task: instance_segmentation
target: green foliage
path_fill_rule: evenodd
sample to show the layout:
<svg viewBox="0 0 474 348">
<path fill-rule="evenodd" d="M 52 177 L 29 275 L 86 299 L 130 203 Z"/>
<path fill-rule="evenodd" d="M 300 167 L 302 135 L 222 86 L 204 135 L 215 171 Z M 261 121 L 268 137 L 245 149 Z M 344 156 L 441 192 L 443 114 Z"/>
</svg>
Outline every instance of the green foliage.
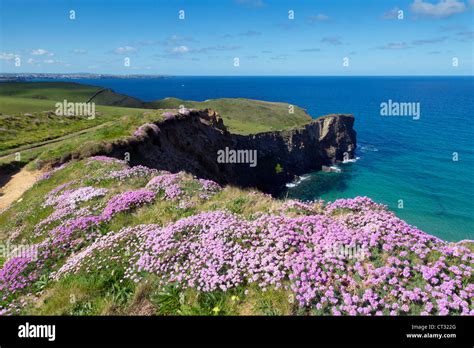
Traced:
<svg viewBox="0 0 474 348">
<path fill-rule="evenodd" d="M 227 208 L 232 212 L 238 214 L 242 214 L 244 210 L 244 206 L 246 202 L 246 199 L 242 197 L 240 197 L 231 201 L 227 204 Z"/>
<path fill-rule="evenodd" d="M 162 290 L 156 292 L 156 294 L 153 294 L 151 298 L 152 303 L 156 304 L 157 308 L 157 314 L 164 315 L 176 315 L 180 313 L 181 305 L 182 300 L 180 300 L 181 293 L 180 289 L 173 284 L 170 284 Z"/>
</svg>

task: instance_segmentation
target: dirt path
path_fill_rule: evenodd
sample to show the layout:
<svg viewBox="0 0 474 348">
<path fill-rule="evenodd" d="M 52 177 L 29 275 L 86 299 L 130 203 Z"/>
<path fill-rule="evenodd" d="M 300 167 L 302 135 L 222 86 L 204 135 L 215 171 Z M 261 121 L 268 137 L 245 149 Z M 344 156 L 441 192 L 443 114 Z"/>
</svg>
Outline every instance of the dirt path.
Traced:
<svg viewBox="0 0 474 348">
<path fill-rule="evenodd" d="M 10 179 L 4 186 L 0 188 L 0 212 L 8 207 L 14 202 L 27 190 L 35 183 L 37 179 L 42 173 L 42 171 L 29 171 L 24 168 L 17 173 L 13 175 Z"/>
</svg>

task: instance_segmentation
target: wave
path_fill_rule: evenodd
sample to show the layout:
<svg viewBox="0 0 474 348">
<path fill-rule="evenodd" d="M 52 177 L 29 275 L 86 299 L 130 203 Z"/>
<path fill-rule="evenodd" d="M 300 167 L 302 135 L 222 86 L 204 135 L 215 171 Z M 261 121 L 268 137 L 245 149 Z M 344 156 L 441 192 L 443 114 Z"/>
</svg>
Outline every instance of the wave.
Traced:
<svg viewBox="0 0 474 348">
<path fill-rule="evenodd" d="M 378 152 L 379 150 L 375 146 L 368 144 L 370 145 L 361 145 L 360 147 L 360 151 L 363 152 Z"/>
<path fill-rule="evenodd" d="M 302 182 L 310 178 L 310 175 L 304 175 L 300 177 L 296 177 L 298 178 L 292 182 L 286 184 L 285 186 L 288 188 L 293 188 L 297 186 Z"/>
<path fill-rule="evenodd" d="M 353 163 L 357 162 L 360 158 L 361 157 L 356 157 L 352 159 L 343 160 L 342 163 L 344 164 L 349 163 Z"/>
</svg>

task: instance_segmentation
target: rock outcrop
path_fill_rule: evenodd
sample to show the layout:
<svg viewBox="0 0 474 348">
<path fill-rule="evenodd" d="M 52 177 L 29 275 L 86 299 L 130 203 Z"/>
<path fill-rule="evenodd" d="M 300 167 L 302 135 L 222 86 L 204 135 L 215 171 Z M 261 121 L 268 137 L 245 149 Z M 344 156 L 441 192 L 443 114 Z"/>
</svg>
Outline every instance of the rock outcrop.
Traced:
<svg viewBox="0 0 474 348">
<path fill-rule="evenodd" d="M 199 177 L 211 179 L 224 185 L 228 184 L 243 187 L 253 187 L 268 193 L 277 194 L 283 190 L 286 183 L 293 180 L 296 176 L 321 169 L 323 165 L 330 165 L 345 158 L 353 158 L 356 145 L 356 133 L 353 128 L 354 120 L 353 115 L 328 115 L 314 120 L 303 127 L 288 130 L 259 133 L 247 136 L 229 133 L 219 115 L 211 109 L 189 110 L 173 115 L 168 113 L 165 120 L 152 127 L 141 127 L 142 134 L 112 143 L 104 154 L 123 159 L 126 152 L 130 153 L 130 165 L 140 164 L 159 169 L 174 172 L 183 170 Z M 219 163 L 218 158 L 219 151 L 233 152 L 229 150 L 239 150 L 256 151 L 256 162 L 254 166 L 249 163 L 230 163 L 232 159 Z"/>
</svg>

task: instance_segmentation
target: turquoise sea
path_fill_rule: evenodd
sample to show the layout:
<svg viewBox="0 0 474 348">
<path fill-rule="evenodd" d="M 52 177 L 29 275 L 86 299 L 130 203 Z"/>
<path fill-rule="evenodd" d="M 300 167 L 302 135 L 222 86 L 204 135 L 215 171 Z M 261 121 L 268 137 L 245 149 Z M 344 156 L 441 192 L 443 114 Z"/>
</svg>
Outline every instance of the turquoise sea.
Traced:
<svg viewBox="0 0 474 348">
<path fill-rule="evenodd" d="M 283 101 L 303 107 L 314 117 L 332 113 L 352 113 L 356 119 L 355 127 L 358 135 L 357 161 L 339 165 L 341 173 L 310 173 L 297 184 L 289 188 L 285 195 L 305 200 L 321 198 L 327 200 L 364 195 L 387 205 L 400 217 L 424 231 L 450 241 L 474 238 L 474 77 L 170 77 L 155 79 L 82 79 L 77 82 L 103 86 L 147 101 L 169 97 L 197 100 L 225 97 L 240 97 L 273 101 Z M 389 102 L 419 103 L 421 113 L 418 121 L 408 116 L 380 116 L 380 103 Z M 399 208 L 400 200 L 404 201 L 403 208 Z"/>
</svg>

